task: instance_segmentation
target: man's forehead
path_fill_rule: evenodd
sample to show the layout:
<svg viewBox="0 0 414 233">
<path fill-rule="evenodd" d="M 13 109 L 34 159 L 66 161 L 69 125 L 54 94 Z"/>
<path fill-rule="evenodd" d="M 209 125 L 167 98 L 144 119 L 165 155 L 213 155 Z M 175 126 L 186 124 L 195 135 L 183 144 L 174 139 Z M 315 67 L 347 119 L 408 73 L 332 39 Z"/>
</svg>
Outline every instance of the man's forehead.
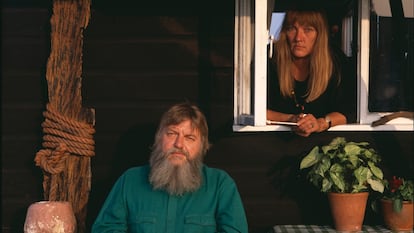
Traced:
<svg viewBox="0 0 414 233">
<path fill-rule="evenodd" d="M 196 127 L 192 124 L 190 120 L 186 120 L 176 124 L 172 124 L 167 126 L 167 129 L 179 131 L 183 131 L 188 134 L 193 134 L 197 135 L 200 133 L 197 127 Z"/>
</svg>

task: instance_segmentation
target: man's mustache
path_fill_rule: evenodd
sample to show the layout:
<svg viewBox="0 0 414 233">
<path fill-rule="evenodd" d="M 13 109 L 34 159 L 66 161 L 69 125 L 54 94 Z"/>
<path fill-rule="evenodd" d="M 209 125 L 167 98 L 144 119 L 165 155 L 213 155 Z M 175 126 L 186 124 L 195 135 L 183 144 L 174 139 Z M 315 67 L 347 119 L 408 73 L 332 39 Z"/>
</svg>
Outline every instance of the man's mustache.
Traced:
<svg viewBox="0 0 414 233">
<path fill-rule="evenodd" d="M 175 153 L 180 153 L 185 155 L 186 159 L 190 158 L 189 157 L 189 153 L 186 151 L 182 149 L 173 148 L 169 150 L 168 150 L 166 154 L 167 156 L 167 157 L 172 154 Z"/>
</svg>

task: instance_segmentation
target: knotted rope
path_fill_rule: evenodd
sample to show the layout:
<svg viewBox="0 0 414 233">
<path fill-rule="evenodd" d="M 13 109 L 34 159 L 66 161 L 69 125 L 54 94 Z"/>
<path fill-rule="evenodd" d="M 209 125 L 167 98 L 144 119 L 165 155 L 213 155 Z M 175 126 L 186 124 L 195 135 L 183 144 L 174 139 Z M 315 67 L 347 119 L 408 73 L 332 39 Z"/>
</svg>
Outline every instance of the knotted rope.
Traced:
<svg viewBox="0 0 414 233">
<path fill-rule="evenodd" d="M 47 149 L 42 149 L 37 152 L 35 158 L 36 165 L 42 168 L 44 175 L 43 187 L 45 191 L 45 197 L 49 200 L 55 200 L 57 195 L 57 184 L 54 180 L 54 177 L 64 171 L 66 158 L 70 155 L 74 155 L 91 157 L 95 155 L 93 135 L 96 132 L 92 125 L 67 118 L 54 109 L 49 103 L 46 109 L 43 113 L 45 120 L 42 124 L 43 132 L 44 133 L 42 146 Z M 47 187 L 51 187 L 49 191 L 47 191 Z"/>
</svg>

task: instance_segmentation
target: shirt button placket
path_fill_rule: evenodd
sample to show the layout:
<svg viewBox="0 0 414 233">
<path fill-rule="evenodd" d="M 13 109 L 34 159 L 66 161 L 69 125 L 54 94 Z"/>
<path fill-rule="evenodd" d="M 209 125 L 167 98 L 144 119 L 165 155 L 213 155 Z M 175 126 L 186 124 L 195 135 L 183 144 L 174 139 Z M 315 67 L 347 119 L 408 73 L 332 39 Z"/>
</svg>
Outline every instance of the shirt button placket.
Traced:
<svg viewBox="0 0 414 233">
<path fill-rule="evenodd" d="M 178 198 L 170 195 L 167 207 L 167 211 L 166 228 L 166 233 L 175 233 L 176 229 L 175 224 L 176 224 L 177 206 Z"/>
</svg>

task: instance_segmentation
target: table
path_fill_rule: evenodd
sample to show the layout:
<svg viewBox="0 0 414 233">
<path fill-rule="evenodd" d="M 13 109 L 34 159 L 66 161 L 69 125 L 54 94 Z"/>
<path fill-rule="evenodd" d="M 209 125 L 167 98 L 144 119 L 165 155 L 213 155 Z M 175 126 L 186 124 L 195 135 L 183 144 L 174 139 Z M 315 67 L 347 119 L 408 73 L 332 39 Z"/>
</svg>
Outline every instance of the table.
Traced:
<svg viewBox="0 0 414 233">
<path fill-rule="evenodd" d="M 273 233 L 339 233 L 331 226 L 330 226 L 308 225 L 277 225 L 273 227 Z M 373 226 L 363 225 L 361 233 L 393 233 L 392 231 L 388 229 L 383 226 Z M 411 233 L 413 232 L 412 230 Z"/>
</svg>

